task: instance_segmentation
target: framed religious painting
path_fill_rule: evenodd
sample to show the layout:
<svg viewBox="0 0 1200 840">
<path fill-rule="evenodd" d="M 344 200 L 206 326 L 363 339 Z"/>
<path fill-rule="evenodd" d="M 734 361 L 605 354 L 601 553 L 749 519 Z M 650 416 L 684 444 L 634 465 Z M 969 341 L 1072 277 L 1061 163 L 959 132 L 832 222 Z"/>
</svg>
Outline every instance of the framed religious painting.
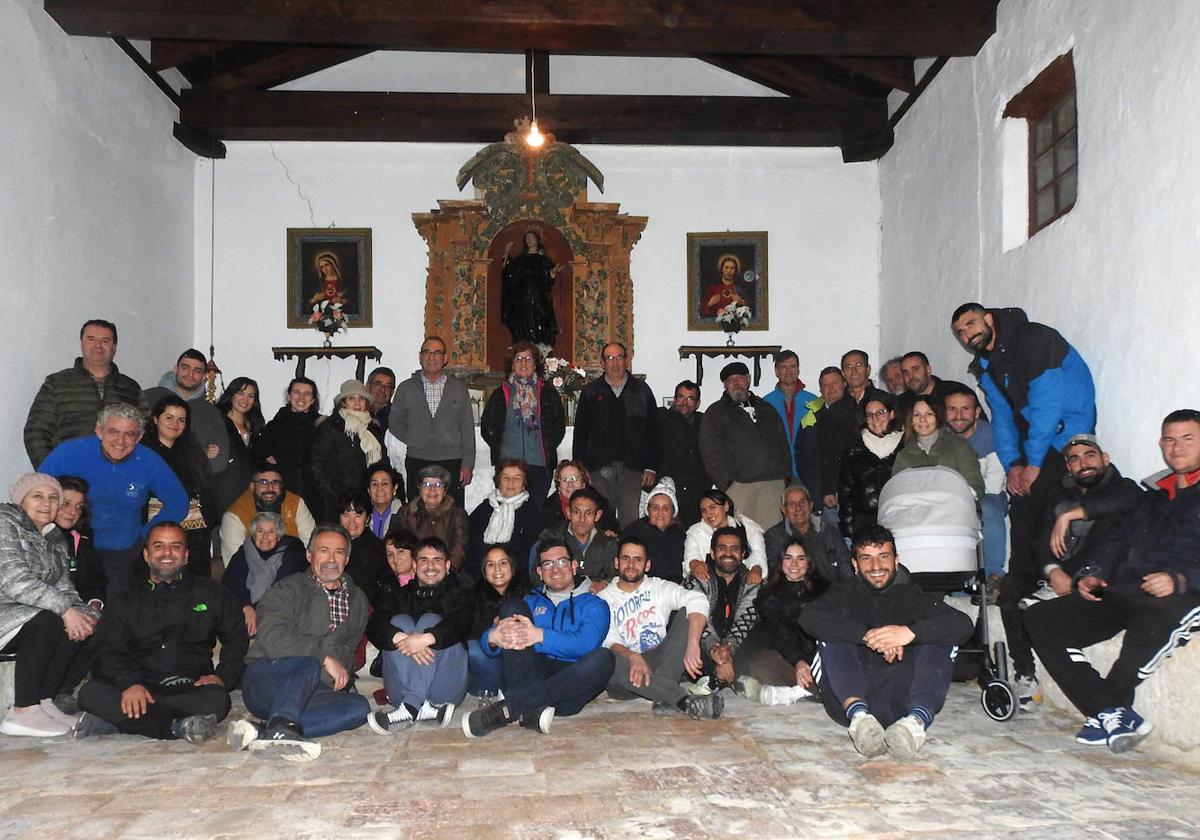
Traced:
<svg viewBox="0 0 1200 840">
<path fill-rule="evenodd" d="M 310 327 L 313 313 L 329 305 L 337 305 L 351 328 L 372 326 L 372 249 L 371 228 L 287 228 L 287 327 L 292 328 Z"/>
<path fill-rule="evenodd" d="M 735 317 L 741 330 L 768 330 L 768 278 L 767 271 L 768 233 L 756 232 L 687 233 L 687 264 L 688 330 L 728 330 L 725 322 Z"/>
</svg>

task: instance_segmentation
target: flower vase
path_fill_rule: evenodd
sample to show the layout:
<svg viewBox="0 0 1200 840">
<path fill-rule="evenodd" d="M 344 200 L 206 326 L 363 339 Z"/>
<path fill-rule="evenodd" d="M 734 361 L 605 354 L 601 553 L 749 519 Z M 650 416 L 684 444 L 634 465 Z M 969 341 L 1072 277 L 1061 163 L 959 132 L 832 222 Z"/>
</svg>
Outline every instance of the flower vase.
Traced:
<svg viewBox="0 0 1200 840">
<path fill-rule="evenodd" d="M 734 347 L 736 343 L 736 339 L 737 331 L 727 331 L 727 335 L 726 346 L 730 347 Z"/>
<path fill-rule="evenodd" d="M 332 348 L 332 333 L 325 333 L 325 339 L 323 343 L 324 348 Z"/>
</svg>

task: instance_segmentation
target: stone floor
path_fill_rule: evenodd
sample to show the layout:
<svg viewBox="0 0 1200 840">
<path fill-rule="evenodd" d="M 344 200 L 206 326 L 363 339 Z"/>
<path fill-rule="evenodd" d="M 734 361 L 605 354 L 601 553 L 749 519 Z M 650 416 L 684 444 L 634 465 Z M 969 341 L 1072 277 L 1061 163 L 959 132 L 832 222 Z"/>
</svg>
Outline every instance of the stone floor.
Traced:
<svg viewBox="0 0 1200 840">
<path fill-rule="evenodd" d="M 365 728 L 325 740 L 323 757 L 307 766 L 265 760 L 227 750 L 221 737 L 201 746 L 114 736 L 79 742 L 0 737 L 0 837 L 213 837 L 380 838 L 871 837 L 1180 838 L 1200 837 L 1200 810 L 1195 803 L 1200 771 L 1140 752 L 1117 756 L 1072 742 L 1078 720 L 1045 709 L 1001 725 L 984 717 L 973 685 L 956 685 L 918 761 L 863 760 L 815 702 L 767 709 L 732 697 L 720 722 L 652 717 L 647 702 L 621 704 L 601 699 L 574 719 L 557 719 L 550 737 L 511 727 L 479 741 L 466 740 L 458 725 L 381 737 Z"/>
</svg>

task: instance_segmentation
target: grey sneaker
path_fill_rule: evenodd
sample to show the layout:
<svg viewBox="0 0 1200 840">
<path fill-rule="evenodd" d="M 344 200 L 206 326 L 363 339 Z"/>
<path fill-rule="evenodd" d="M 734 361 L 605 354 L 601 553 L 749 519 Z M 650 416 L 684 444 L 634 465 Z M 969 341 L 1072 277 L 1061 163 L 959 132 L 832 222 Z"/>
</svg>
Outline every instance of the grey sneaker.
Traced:
<svg viewBox="0 0 1200 840">
<path fill-rule="evenodd" d="M 666 703 L 654 703 L 652 707 L 652 715 L 657 716 L 668 717 L 680 714 L 680 710 L 674 704 Z"/>
<path fill-rule="evenodd" d="M 685 698 L 685 710 L 688 717 L 695 720 L 706 719 L 717 719 L 721 717 L 723 710 L 723 697 L 718 693 L 707 695 L 691 695 Z"/>
<path fill-rule="evenodd" d="M 884 738 L 887 751 L 896 759 L 904 761 L 913 759 L 922 746 L 926 738 L 926 732 L 923 722 L 912 714 L 901 718 L 888 727 L 885 733 Z"/>
<path fill-rule="evenodd" d="M 1015 685 L 1020 710 L 1025 711 L 1033 711 L 1042 702 L 1043 694 L 1039 683 L 1035 676 L 1016 676 Z"/>
<path fill-rule="evenodd" d="M 115 725 L 91 713 L 84 712 L 79 717 L 71 731 L 72 737 L 76 739 L 118 734 L 120 732 Z"/>
<path fill-rule="evenodd" d="M 872 758 L 882 755 L 886 750 L 884 729 L 878 720 L 871 714 L 867 712 L 858 712 L 850 722 L 848 728 L 850 737 L 855 748 L 859 753 L 868 758 Z"/>
<path fill-rule="evenodd" d="M 193 744 L 199 744 L 211 738 L 217 732 L 218 722 L 216 714 L 207 714 L 203 715 L 195 715 L 177 719 L 172 722 L 171 730 L 175 737 Z"/>
<path fill-rule="evenodd" d="M 416 722 L 406 706 L 402 704 L 389 711 L 380 710 L 368 715 L 367 720 L 368 726 L 376 733 L 382 735 L 389 735 L 412 727 Z"/>
</svg>

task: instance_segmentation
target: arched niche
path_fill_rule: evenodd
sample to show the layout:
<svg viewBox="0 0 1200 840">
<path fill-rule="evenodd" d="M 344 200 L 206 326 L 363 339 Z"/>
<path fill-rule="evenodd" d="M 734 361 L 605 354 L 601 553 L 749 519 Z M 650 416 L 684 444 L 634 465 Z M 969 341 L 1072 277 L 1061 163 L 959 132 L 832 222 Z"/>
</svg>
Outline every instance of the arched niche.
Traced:
<svg viewBox="0 0 1200 840">
<path fill-rule="evenodd" d="M 511 338 L 499 318 L 498 283 L 505 238 L 534 224 L 547 232 L 543 240 L 564 242 L 567 266 L 556 279 L 556 311 L 561 329 L 555 351 L 592 372 L 601 370 L 600 351 L 604 343 L 617 340 L 634 350 L 630 254 L 649 219 L 619 212 L 619 204 L 587 201 L 588 178 L 603 190 L 603 175 L 571 146 L 551 141 L 539 149 L 530 149 L 515 131 L 502 141 L 481 149 L 458 173 L 459 188 L 473 182 L 477 196 L 471 200 L 439 200 L 437 210 L 413 214 L 413 222 L 429 248 L 429 262 L 426 284 L 425 332 L 444 336 L 455 368 L 502 371 L 503 353 Z M 552 249 L 551 259 L 562 262 Z"/>
</svg>

